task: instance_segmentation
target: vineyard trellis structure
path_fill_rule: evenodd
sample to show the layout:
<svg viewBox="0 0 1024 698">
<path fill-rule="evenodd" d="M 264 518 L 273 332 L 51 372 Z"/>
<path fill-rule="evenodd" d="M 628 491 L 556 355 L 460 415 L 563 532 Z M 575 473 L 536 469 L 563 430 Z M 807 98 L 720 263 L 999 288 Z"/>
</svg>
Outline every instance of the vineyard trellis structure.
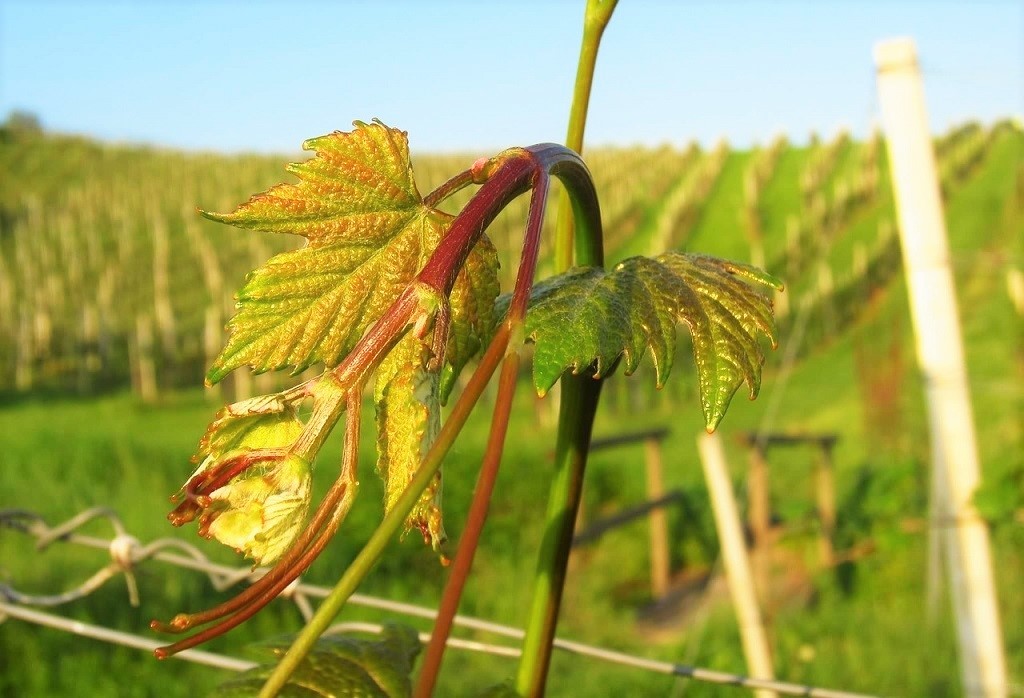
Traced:
<svg viewBox="0 0 1024 698">
<path fill-rule="evenodd" d="M 0 171 L 9 185 L 0 196 L 0 356 L 0 392 L 27 393 L 37 389 L 87 393 L 127 384 L 146 401 L 156 400 L 162 389 L 197 384 L 222 342 L 223 327 L 233 308 L 233 294 L 247 270 L 298 243 L 290 235 L 236 235 L 198 217 L 195 206 L 219 211 L 280 179 L 282 158 L 262 156 L 217 157 L 103 145 L 79 138 L 34 134 L 0 140 Z M 782 137 L 751 153 L 733 150 L 724 141 L 706 152 L 693 142 L 685 148 L 607 148 L 587 153 L 601 199 L 611 261 L 660 249 L 693 247 L 726 257 L 749 258 L 787 280 L 788 291 L 776 300 L 784 337 L 794 303 L 812 307 L 807 340 L 834 337 L 858 317 L 873 292 L 888 285 L 900 269 L 884 150 L 877 132 L 861 144 L 842 131 L 832 140 L 798 148 Z M 984 164 L 993 145 L 1009 134 L 1021 135 L 1018 126 L 1002 121 L 987 128 L 974 122 L 954 129 L 936 142 L 944 197 L 951 199 Z M 505 287 L 513 272 L 528 201 L 520 197 L 488 229 L 500 253 Z M 738 165 L 741 208 L 728 222 L 739 234 L 709 238 L 711 221 L 713 203 Z M 782 185 L 780 163 L 799 158 L 800 197 L 784 212 L 765 208 L 765 195 Z M 418 179 L 428 187 L 471 160 L 470 156 L 424 156 L 415 159 Z M 226 385 L 231 400 L 277 389 L 279 377 L 238 372 Z"/>
<path fill-rule="evenodd" d="M 223 209 L 280 178 L 281 158 L 226 158 L 153 153 L 47 136 L 35 146 L 18 149 L 0 141 L 0 171 L 13 186 L 0 193 L 0 393 L 45 390 L 92 392 L 130 383 L 145 401 L 167 387 L 198 384 L 203 367 L 220 348 L 224 322 L 231 312 L 231 293 L 244 271 L 290 245 L 286 236 L 241 236 L 213 229 L 195 216 L 194 204 Z M 798 149 L 782 137 L 752 154 L 729 150 L 727 143 L 705 153 L 695 143 L 685 148 L 595 150 L 587 157 L 601 193 L 612 258 L 649 251 L 657 238 L 685 247 L 708 229 L 709 202 L 729 185 L 726 180 L 739 170 L 744 205 L 738 234 L 723 243 L 736 248 L 710 250 L 738 258 L 760 254 L 769 270 L 787 279 L 788 291 L 776 300 L 785 353 L 801 359 L 843 333 L 903 271 L 892 216 L 884 143 L 877 133 L 860 145 L 841 132 L 833 140 Z M 943 199 L 952 200 L 986 167 L 992 147 L 1023 135 L 1019 124 L 1004 122 L 987 127 L 972 122 L 937 140 Z M 89 580 L 95 589 L 114 577 L 124 576 L 131 592 L 131 569 L 145 560 L 177 556 L 177 565 L 200 565 L 190 546 L 158 540 L 144 547 L 122 530 L 111 540 L 93 540 L 96 547 L 111 548 L 111 562 Z M 489 230 L 503 254 L 503 274 L 515 273 L 513 259 L 526 202 L 519 199 Z M 676 380 L 654 398 L 644 385 L 648 376 L 612 382 L 606 389 L 610 408 L 636 407 L 635 398 L 664 401 L 688 382 Z M 765 203 L 795 161 L 799 179 L 818 182 L 783 213 Z M 279 377 L 238 371 L 236 383 L 227 387 L 237 397 L 277 389 Z M 417 173 L 426 183 L 466 164 L 472 156 L 418 160 Z M 8 617 L 26 619 L 34 612 L 9 589 L 0 594 Z M 634 658 L 640 667 L 682 676 L 707 677 L 683 666 Z M 249 570 L 202 569 L 217 584 L 251 580 Z M 289 596 L 304 614 L 319 593 L 314 587 L 296 584 Z M 68 145 L 72 158 L 49 163 L 45 148 Z M 430 608 L 395 608 L 397 612 L 433 618 Z M 1017 202 L 1024 201 L 1024 169 L 1017 168 Z M 561 643 L 567 651 L 605 652 L 596 648 Z M 154 183 L 169 173 L 171 185 L 159 190 Z M 743 678 L 719 673 L 721 682 L 737 683 Z M 491 646 L 494 653 L 515 653 L 514 648 Z M 687 195 L 700 182 L 701 198 Z M 840 692 L 802 693 L 806 695 L 851 695 Z M 225 397 L 210 391 L 210 398 L 220 403 Z M 708 245 L 706 231 L 695 246 Z M 70 530 L 60 540 L 78 539 Z M 54 186 L 63 177 L 71 186 Z"/>
<path fill-rule="evenodd" d="M 115 513 L 105 507 L 93 507 L 52 528 L 38 514 L 22 509 L 0 510 L 0 530 L 18 531 L 34 538 L 37 551 L 57 542 L 107 550 L 111 561 L 76 587 L 59 595 L 37 595 L 25 593 L 5 584 L 0 584 L 0 624 L 11 619 L 43 626 L 110 643 L 150 651 L 163 644 L 157 640 L 67 618 L 32 608 L 59 606 L 85 597 L 113 578 L 123 575 L 128 588 L 130 604 L 138 606 L 139 600 L 134 577 L 134 569 L 143 562 L 157 561 L 206 574 L 216 589 L 221 590 L 239 583 L 252 583 L 267 570 L 232 567 L 214 563 L 195 547 L 176 539 L 158 539 L 144 544 L 129 533 Z M 618 664 L 640 670 L 740 688 L 768 690 L 781 694 L 817 698 L 873 698 L 866 694 L 756 678 L 698 667 L 650 659 L 560 638 L 554 642 L 560 650 L 596 660 Z M 349 603 L 412 617 L 435 619 L 435 610 L 426 607 L 355 593 Z M 244 671 L 257 665 L 247 660 L 194 649 L 180 652 L 175 658 L 233 671 Z M 330 589 L 302 583 L 301 578 L 291 584 L 281 596 L 294 602 L 306 619 L 312 615 L 312 599 L 326 597 Z M 520 641 L 525 633 L 520 629 L 467 616 L 456 616 L 455 626 Z M 509 657 L 519 657 L 519 647 L 452 637 L 448 643 L 455 648 Z M 379 633 L 382 625 L 349 621 L 336 624 L 328 633 Z M 110 539 L 78 533 L 78 529 L 96 519 L 106 519 L 114 529 Z M 430 634 L 421 634 L 421 640 L 427 642 Z"/>
</svg>

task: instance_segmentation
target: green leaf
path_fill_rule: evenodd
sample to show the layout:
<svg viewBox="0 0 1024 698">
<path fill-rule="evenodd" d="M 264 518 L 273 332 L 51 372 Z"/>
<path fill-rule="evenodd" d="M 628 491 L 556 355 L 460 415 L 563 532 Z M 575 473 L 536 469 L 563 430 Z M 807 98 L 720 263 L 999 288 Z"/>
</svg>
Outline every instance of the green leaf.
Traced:
<svg viewBox="0 0 1024 698">
<path fill-rule="evenodd" d="M 202 213 L 210 219 L 254 230 L 299 235 L 308 239 L 305 247 L 275 256 L 251 274 L 238 295 L 238 312 L 229 323 L 230 335 L 226 346 L 207 374 L 207 381 L 213 385 L 234 369 L 248 364 L 256 372 L 292 367 L 296 373 L 319 361 L 329 367 L 337 365 L 412 280 L 444 235 L 453 217 L 424 205 L 414 183 L 406 133 L 381 124 L 356 122 L 353 132 L 338 132 L 305 141 L 303 148 L 316 152 L 315 158 L 286 168 L 300 179 L 297 184 L 281 184 L 253 197 L 231 214 Z M 453 360 L 466 362 L 465 349 L 457 346 Z"/>
<path fill-rule="evenodd" d="M 220 460 L 239 450 L 253 450 L 288 446 L 297 438 L 303 426 L 294 407 L 288 404 L 277 394 L 259 396 L 222 408 L 208 427 L 192 460 L 196 464 L 210 460 Z"/>
<path fill-rule="evenodd" d="M 416 631 L 404 626 L 385 624 L 381 640 L 363 640 L 347 637 L 322 637 L 291 676 L 278 695 L 284 698 L 399 698 L 411 695 L 412 688 L 410 675 L 415 657 L 419 654 L 421 647 Z M 219 686 L 209 694 L 212 698 L 244 698 L 257 695 L 274 668 L 273 662 L 242 673 Z M 268 643 L 262 646 L 279 658 L 287 651 L 289 645 Z"/>
<path fill-rule="evenodd" d="M 757 395 L 764 356 L 755 336 L 763 332 L 775 347 L 777 342 L 771 301 L 762 291 L 765 287 L 782 288 L 781 283 L 756 268 L 707 256 L 668 252 L 656 258 L 636 257 L 625 260 L 610 271 L 593 267 L 574 269 L 541 282 L 534 286 L 525 323 L 526 337 L 537 345 L 533 362 L 535 388 L 542 395 L 570 368 L 575 374 L 590 370 L 596 378 L 608 375 L 620 359 L 627 375 L 633 372 L 648 349 L 654 365 L 658 387 L 662 386 L 670 373 L 675 349 L 677 323 L 685 323 L 691 334 L 704 415 L 708 430 L 716 428 L 741 381 L 748 384 L 751 400 Z M 497 312 L 507 306 L 507 297 L 501 298 Z"/>
<path fill-rule="evenodd" d="M 446 350 L 446 364 L 441 376 L 440 391 L 441 403 L 445 404 L 458 376 L 464 367 L 490 340 L 495 323 L 495 301 L 499 292 L 498 272 L 499 264 L 496 250 L 490 240 L 482 235 L 468 257 L 463 268 L 457 277 L 450 297 L 451 319 L 450 335 Z"/>
<path fill-rule="evenodd" d="M 382 362 L 377 372 L 375 390 L 378 449 L 377 469 L 385 484 L 384 501 L 385 513 L 390 512 L 405 490 L 437 435 L 440 427 L 440 407 L 438 399 L 438 373 L 425 368 L 430 353 L 426 344 L 408 332 Z M 437 552 L 445 541 L 440 503 L 442 474 L 438 472 L 406 520 L 406 531 L 414 527 L 419 528 L 425 539 Z"/>
</svg>

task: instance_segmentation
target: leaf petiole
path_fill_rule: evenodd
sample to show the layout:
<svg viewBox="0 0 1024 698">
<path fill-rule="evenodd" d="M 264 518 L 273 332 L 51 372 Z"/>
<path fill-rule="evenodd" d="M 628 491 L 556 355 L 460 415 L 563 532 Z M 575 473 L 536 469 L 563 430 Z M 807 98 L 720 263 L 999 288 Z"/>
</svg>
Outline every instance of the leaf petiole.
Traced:
<svg viewBox="0 0 1024 698">
<path fill-rule="evenodd" d="M 259 694 L 260 698 L 273 698 L 283 687 L 300 662 L 304 659 L 316 641 L 326 630 L 376 562 L 419 500 L 420 494 L 430 483 L 505 354 L 509 340 L 506 326 L 502 324 L 465 389 L 460 395 L 432 446 L 402 495 L 372 535 L 298 636 L 276 667 Z"/>
<path fill-rule="evenodd" d="M 456 175 L 445 182 L 428 194 L 423 199 L 423 204 L 428 207 L 435 208 L 448 198 L 470 185 L 483 183 L 476 180 L 472 169 L 468 169 Z"/>
<path fill-rule="evenodd" d="M 499 386 L 488 441 L 466 523 L 443 595 L 420 673 L 416 693 L 419 698 L 429 698 L 434 689 L 451 629 L 482 533 L 498 473 L 515 392 L 520 361 L 520 337 L 538 258 L 542 228 L 549 190 L 549 178 L 545 170 L 538 170 L 535 174 L 524 243 L 513 296 L 503 326 L 517 341 L 506 355 L 499 380 Z"/>
</svg>

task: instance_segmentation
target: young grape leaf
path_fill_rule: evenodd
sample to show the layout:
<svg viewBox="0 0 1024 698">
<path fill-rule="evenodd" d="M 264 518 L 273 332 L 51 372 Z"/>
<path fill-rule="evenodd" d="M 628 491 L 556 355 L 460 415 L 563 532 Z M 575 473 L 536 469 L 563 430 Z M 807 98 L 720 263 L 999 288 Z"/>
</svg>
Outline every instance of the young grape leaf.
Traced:
<svg viewBox="0 0 1024 698">
<path fill-rule="evenodd" d="M 450 298 L 451 318 L 450 335 L 446 350 L 446 363 L 440 379 L 440 401 L 445 404 L 457 378 L 464 367 L 490 340 L 495 323 L 494 309 L 499 290 L 498 274 L 499 264 L 496 250 L 490 240 L 482 235 L 468 257 L 462 270 L 456 279 Z"/>
<path fill-rule="evenodd" d="M 300 178 L 298 184 L 280 184 L 252 197 L 230 214 L 202 212 L 208 218 L 248 229 L 304 236 L 308 243 L 301 249 L 276 255 L 250 275 L 238 295 L 238 311 L 229 324 L 230 336 L 226 346 L 209 371 L 206 380 L 213 385 L 237 367 L 249 365 L 257 372 L 291 367 L 297 372 L 319 361 L 329 367 L 338 364 L 366 331 L 409 284 L 445 233 L 453 217 L 425 206 L 414 182 L 406 133 L 381 124 L 356 122 L 354 131 L 334 133 L 305 141 L 303 147 L 316 153 L 306 162 L 288 165 L 288 171 Z M 456 350 L 453 358 L 465 363 L 465 352 Z M 479 263 L 475 268 L 484 273 L 491 267 Z"/>
<path fill-rule="evenodd" d="M 440 427 L 440 408 L 438 398 L 438 373 L 424 369 L 429 357 L 429 348 L 412 334 L 406 334 L 385 358 L 378 369 L 374 394 L 376 407 L 378 450 L 377 469 L 385 484 L 384 505 L 386 514 L 392 509 L 408 485 L 433 442 Z M 440 503 L 441 493 L 441 473 L 437 472 L 406 520 L 406 529 L 419 528 L 425 539 L 437 552 L 445 541 Z"/>
<path fill-rule="evenodd" d="M 707 256 L 669 252 L 655 258 L 637 257 L 627 259 L 611 270 L 593 267 L 577 268 L 538 283 L 533 289 L 525 323 L 526 337 L 536 345 L 533 366 L 535 387 L 542 396 L 568 368 L 577 374 L 591 369 L 595 378 L 607 375 L 621 358 L 626 375 L 634 371 L 648 348 L 655 368 L 658 387 L 662 386 L 670 371 L 674 355 L 677 323 L 685 322 L 691 334 L 704 415 L 708 430 L 716 428 L 740 382 L 747 382 L 752 400 L 758 392 L 763 354 L 755 336 L 759 330 L 776 346 L 775 326 L 770 299 L 756 287 L 782 288 L 780 281 L 752 267 Z M 506 307 L 508 297 L 501 297 L 498 312 Z"/>
<path fill-rule="evenodd" d="M 222 409 L 206 432 L 193 459 L 199 465 L 173 500 L 178 504 L 168 516 L 177 527 L 198 518 L 200 535 L 216 539 L 252 559 L 258 564 L 268 564 L 281 557 L 301 531 L 308 511 L 312 478 L 310 465 L 300 458 L 288 455 L 287 450 L 298 438 L 304 426 L 294 408 L 275 395 L 257 397 Z"/>
<path fill-rule="evenodd" d="M 380 640 L 363 640 L 346 637 L 326 637 L 318 640 L 311 652 L 298 666 L 278 695 L 284 698 L 399 698 L 411 695 L 412 688 L 410 675 L 415 657 L 419 654 L 421 647 L 416 631 L 408 627 L 385 623 Z M 257 695 L 279 659 L 288 648 L 287 644 L 266 643 L 261 645 L 275 654 L 275 661 L 244 672 L 220 685 L 210 694 L 211 698 L 246 698 Z"/>
<path fill-rule="evenodd" d="M 251 450 L 284 446 L 293 442 L 304 427 L 294 408 L 283 401 L 278 394 L 255 397 L 221 409 L 210 424 L 200 442 L 197 452 L 192 458 L 193 463 L 222 459 L 239 449 Z"/>
</svg>

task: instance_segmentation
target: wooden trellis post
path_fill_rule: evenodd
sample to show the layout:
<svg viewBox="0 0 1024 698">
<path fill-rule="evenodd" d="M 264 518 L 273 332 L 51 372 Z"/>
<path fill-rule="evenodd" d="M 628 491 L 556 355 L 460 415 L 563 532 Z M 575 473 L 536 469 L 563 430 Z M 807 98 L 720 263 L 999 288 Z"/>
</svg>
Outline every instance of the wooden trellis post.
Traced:
<svg viewBox="0 0 1024 698">
<path fill-rule="evenodd" d="M 748 496 L 748 524 L 752 534 L 755 550 L 754 566 L 757 574 L 758 588 L 764 591 L 768 589 L 769 580 L 763 570 L 770 540 L 771 520 L 769 469 L 767 454 L 772 447 L 809 445 L 817 448 L 818 454 L 814 469 L 814 496 L 820 528 L 818 545 L 821 566 L 831 566 L 834 561 L 834 534 L 836 522 L 836 510 L 832 460 L 832 452 L 838 437 L 833 434 L 785 434 L 773 433 L 760 435 L 752 432 L 739 435 L 741 443 L 749 449 Z"/>
<path fill-rule="evenodd" d="M 939 491 L 933 490 L 941 519 L 959 641 L 965 695 L 1001 698 L 1007 695 L 1006 667 L 987 528 L 970 501 L 981 479 L 954 284 L 941 201 L 941 193 L 914 41 L 904 38 L 885 41 L 875 45 L 879 98 L 887 140 L 917 351 L 928 407 L 931 438 L 932 476 Z"/>
<path fill-rule="evenodd" d="M 132 345 L 133 369 L 133 380 L 136 393 L 143 403 L 150 404 L 155 403 L 158 397 L 158 388 L 156 370 L 154 358 L 154 342 L 152 320 L 148 314 L 140 313 L 136 315 L 135 332 L 135 339 Z"/>
<path fill-rule="evenodd" d="M 83 306 L 81 321 L 81 339 L 80 343 L 82 358 L 78 366 L 77 388 L 80 393 L 87 394 L 94 388 L 95 378 L 101 369 L 102 363 L 100 355 L 100 338 L 99 315 L 94 301 L 86 301 Z"/>
<path fill-rule="evenodd" d="M 760 442 L 753 441 L 749 443 L 747 488 L 748 504 L 747 516 L 753 542 L 753 570 L 757 588 L 764 599 L 768 599 L 769 581 L 768 567 L 770 542 L 769 537 L 771 526 L 770 484 L 765 448 Z"/>
<path fill-rule="evenodd" d="M 651 587 L 653 599 L 663 598 L 668 591 L 670 580 L 670 561 L 667 518 L 664 508 L 656 508 L 651 511 L 649 518 Z M 664 496 L 663 472 L 660 439 L 654 436 L 649 436 L 644 440 L 647 495 L 648 501 L 656 501 Z"/>
<path fill-rule="evenodd" d="M 230 307 L 225 297 L 224 281 L 217 252 L 199 225 L 192 220 L 193 213 L 190 207 L 183 211 L 186 233 L 194 253 L 199 262 L 205 287 L 209 296 L 209 303 L 204 311 L 203 344 L 204 368 L 211 366 L 219 354 L 223 342 L 225 309 Z M 223 383 L 218 383 L 205 391 L 207 400 L 216 404 L 223 401 Z"/>
<path fill-rule="evenodd" d="M 815 487 L 817 510 L 820 524 L 819 537 L 819 556 L 822 566 L 831 567 L 834 562 L 834 553 L 833 540 L 836 522 L 836 513 L 835 492 L 833 475 L 832 450 L 836 439 L 822 438 L 819 442 L 819 450 L 818 459 L 815 466 Z"/>
<path fill-rule="evenodd" d="M 711 500 L 722 552 L 722 557 L 728 585 L 738 620 L 742 643 L 749 673 L 753 677 L 770 679 L 774 676 L 767 637 L 758 603 L 735 497 L 729 477 L 721 441 L 717 434 L 701 434 L 698 438 L 698 448 Z M 757 698 L 773 698 L 777 695 L 772 691 L 756 691 Z"/>
<path fill-rule="evenodd" d="M 663 479 L 663 467 L 661 443 L 670 433 L 667 429 L 661 428 L 642 432 L 626 434 L 600 439 L 592 439 L 591 452 L 609 448 L 643 442 L 645 450 L 645 465 L 647 502 L 635 509 L 604 523 L 599 522 L 590 529 L 577 536 L 577 542 L 599 536 L 604 531 L 633 519 L 643 511 L 648 517 L 649 524 L 651 589 L 652 598 L 660 599 L 668 592 L 671 579 L 671 563 L 667 516 L 663 506 L 675 498 L 665 493 Z"/>
<path fill-rule="evenodd" d="M 177 345 L 177 323 L 171 300 L 170 285 L 170 260 L 171 248 L 166 221 L 160 211 L 155 208 L 149 213 L 149 222 L 152 232 L 152 271 L 154 318 L 160 342 L 162 364 L 165 371 L 175 365 L 178 356 Z"/>
<path fill-rule="evenodd" d="M 755 547 L 760 547 L 766 544 L 771 524 L 769 475 L 764 446 L 759 443 L 755 442 L 750 444 L 748 478 L 747 482 L 748 490 L 748 521 L 752 534 Z"/>
</svg>

